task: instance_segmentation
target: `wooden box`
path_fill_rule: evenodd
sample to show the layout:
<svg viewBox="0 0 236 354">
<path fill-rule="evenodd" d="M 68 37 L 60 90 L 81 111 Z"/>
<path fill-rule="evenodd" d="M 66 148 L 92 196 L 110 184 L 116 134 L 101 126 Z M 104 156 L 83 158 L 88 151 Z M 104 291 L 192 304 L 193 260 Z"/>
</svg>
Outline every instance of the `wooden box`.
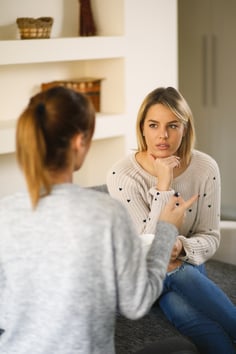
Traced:
<svg viewBox="0 0 236 354">
<path fill-rule="evenodd" d="M 100 101 L 101 83 L 102 79 L 94 78 L 79 78 L 81 79 L 72 80 L 52 81 L 53 82 L 43 83 L 41 85 L 41 89 L 44 90 L 48 89 L 55 86 L 63 86 L 84 94 L 90 99 L 94 106 L 96 112 L 100 112 Z"/>
</svg>

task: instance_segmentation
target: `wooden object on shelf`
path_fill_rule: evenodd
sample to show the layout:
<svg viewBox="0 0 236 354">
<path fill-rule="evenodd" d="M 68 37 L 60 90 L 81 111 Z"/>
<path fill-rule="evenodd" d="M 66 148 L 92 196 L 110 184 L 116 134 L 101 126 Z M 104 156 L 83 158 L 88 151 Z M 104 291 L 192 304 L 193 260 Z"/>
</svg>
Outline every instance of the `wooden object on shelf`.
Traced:
<svg viewBox="0 0 236 354">
<path fill-rule="evenodd" d="M 21 18 L 17 18 L 16 22 L 18 26 L 20 33 L 21 39 L 41 39 L 50 38 L 51 30 L 53 23 L 53 18 L 51 17 L 41 17 L 37 18 L 23 17 L 19 17 Z"/>
<path fill-rule="evenodd" d="M 92 36 L 96 35 L 96 27 L 94 21 L 91 5 L 90 0 L 79 0 L 80 6 L 80 15 L 79 24 L 80 22 L 79 31 L 79 35 L 82 36 Z"/>
<path fill-rule="evenodd" d="M 86 78 L 82 78 L 74 80 L 70 80 L 54 81 L 46 83 L 42 83 L 41 85 L 41 89 L 44 90 L 48 89 L 55 86 L 61 86 L 69 88 L 81 93 L 85 94 L 91 101 L 93 104 L 96 112 L 100 112 L 100 101 L 101 83 L 102 79 L 100 78 L 94 78 L 84 77 Z"/>
</svg>

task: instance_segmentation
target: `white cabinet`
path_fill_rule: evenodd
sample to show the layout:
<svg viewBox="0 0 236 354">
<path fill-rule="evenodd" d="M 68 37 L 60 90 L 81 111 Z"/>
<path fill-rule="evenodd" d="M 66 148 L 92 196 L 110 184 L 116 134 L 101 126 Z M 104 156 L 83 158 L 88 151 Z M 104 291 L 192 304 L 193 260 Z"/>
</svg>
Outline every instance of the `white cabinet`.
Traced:
<svg viewBox="0 0 236 354">
<path fill-rule="evenodd" d="M 84 76 L 92 76 L 106 78 L 102 81 L 101 110 L 104 114 L 97 115 L 97 128 L 94 139 L 100 139 L 101 124 L 104 124 L 104 117 L 113 121 L 108 122 L 109 129 L 104 127 L 106 132 L 101 134 L 102 138 L 113 136 L 116 132 L 117 136 L 124 135 L 120 122 L 125 118 L 121 116 L 124 111 L 124 68 L 125 46 L 123 22 L 123 1 L 115 0 L 93 1 L 94 16 L 98 27 L 98 36 L 92 37 L 78 37 L 77 33 L 79 25 L 76 21 L 79 17 L 79 1 L 72 1 L 66 5 L 60 0 L 53 0 L 43 6 L 42 2 L 32 9 L 32 4 L 27 0 L 21 1 L 21 10 L 17 9 L 13 0 L 1 0 L 1 8 L 0 23 L 5 24 L 1 26 L 2 39 L 0 43 L 0 70 L 1 86 L 0 91 L 2 104 L 0 114 L 0 153 L 14 152 L 14 139 L 15 121 L 27 102 L 30 96 L 40 90 L 40 83 L 55 80 L 72 79 Z M 18 35 L 15 19 L 20 16 L 38 17 L 43 14 L 54 17 L 54 22 L 50 39 L 30 40 L 15 39 Z M 66 23 L 60 27 L 59 22 L 63 22 L 66 16 L 68 17 Z M 111 93 L 116 95 L 117 100 L 112 100 Z M 64 36 L 69 33 L 71 37 Z M 11 29 L 15 26 L 15 32 Z"/>
<path fill-rule="evenodd" d="M 0 120 L 0 154 L 15 153 L 15 127 L 17 118 L 27 103 L 30 97 L 41 89 L 41 83 L 56 80 L 68 80 L 86 76 L 103 78 L 101 85 L 101 113 L 96 114 L 96 126 L 93 143 L 99 145 L 100 153 L 109 149 L 115 144 L 116 152 L 115 159 L 124 154 L 125 136 L 125 114 L 124 73 L 125 43 L 123 20 L 124 22 L 124 7 L 123 0 L 92 0 L 94 16 L 98 32 L 98 36 L 88 37 L 81 37 L 77 36 L 79 25 L 79 1 L 66 2 L 61 0 L 41 1 L 33 6 L 32 1 L 22 0 L 19 7 L 14 0 L 0 0 L 1 11 L 0 18 L 1 31 L 0 36 L 0 79 L 1 83 L 0 90 L 1 101 Z M 55 18 L 50 39 L 20 40 L 15 21 L 17 17 L 28 17 L 51 16 Z M 97 149 L 93 148 L 93 158 L 99 163 L 103 159 L 102 155 L 95 157 Z M 103 160 L 103 168 L 100 163 L 100 169 L 105 170 L 101 177 L 103 180 L 106 167 Z M 83 183 L 87 183 L 88 179 L 85 175 Z"/>
<path fill-rule="evenodd" d="M 222 216 L 236 219 L 236 203 L 235 180 L 236 169 L 235 156 L 235 133 L 236 129 L 235 92 L 236 73 L 235 69 L 236 55 L 236 4 L 235 0 L 179 0 L 179 83 L 180 89 L 190 104 L 195 118 L 197 135 L 197 147 L 213 156 L 218 162 L 222 177 Z"/>
<path fill-rule="evenodd" d="M 19 172 L 15 166 L 14 151 L 14 126 L 16 118 L 27 103 L 30 96 L 37 92 L 41 83 L 57 79 L 62 80 L 85 76 L 91 76 L 105 78 L 102 82 L 101 107 L 101 113 L 97 115 L 94 139 L 87 159 L 81 170 L 75 177 L 75 181 L 85 185 L 104 183 L 107 170 L 114 162 L 136 146 L 135 125 L 138 108 L 145 95 L 154 88 L 161 86 L 178 86 L 177 60 L 177 0 L 149 0 L 147 5 L 147 0 L 91 0 L 95 20 L 98 30 L 98 36 L 84 38 L 78 37 L 78 0 L 20 0 L 0 0 L 0 95 L 1 99 L 0 120 L 0 196 L 18 190 L 21 184 L 21 178 Z M 24 16 L 31 17 L 50 16 L 55 17 L 50 40 L 16 40 L 16 31 L 15 18 Z"/>
<path fill-rule="evenodd" d="M 124 111 L 124 92 L 123 88 L 124 72 L 124 65 L 123 60 L 125 53 L 124 39 L 121 35 L 114 37 L 67 38 L 38 40 L 10 40 L 0 41 L 0 66 L 1 86 L 0 90 L 2 103 L 0 114 L 0 153 L 8 153 L 14 151 L 14 143 L 15 121 L 32 94 L 39 90 L 41 83 L 53 80 L 69 79 L 87 75 L 106 78 L 102 81 L 101 104 L 101 109 L 103 113 L 97 115 L 97 125 L 98 129 L 95 133 L 94 139 L 103 138 L 113 136 L 116 131 L 117 136 L 125 134 L 121 129 L 121 123 L 125 117 L 121 115 Z M 108 122 L 109 130 L 106 126 L 106 134 L 103 132 L 100 136 L 101 124 L 106 124 L 105 118 L 111 120 Z M 119 99 L 115 101 L 111 99 L 111 92 L 116 94 Z"/>
</svg>

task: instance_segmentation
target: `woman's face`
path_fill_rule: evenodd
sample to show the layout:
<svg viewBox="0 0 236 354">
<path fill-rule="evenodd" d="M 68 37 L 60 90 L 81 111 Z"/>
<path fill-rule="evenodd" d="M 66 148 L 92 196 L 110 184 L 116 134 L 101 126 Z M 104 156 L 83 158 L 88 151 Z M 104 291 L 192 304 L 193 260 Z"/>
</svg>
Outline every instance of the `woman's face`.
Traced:
<svg viewBox="0 0 236 354">
<path fill-rule="evenodd" d="M 161 158 L 168 157 L 172 155 L 176 155 L 176 153 L 181 144 L 182 139 L 184 135 L 185 131 L 184 125 L 180 121 L 169 108 L 163 105 L 158 103 L 151 106 L 147 112 L 144 122 L 143 129 L 143 133 L 147 146 L 147 152 L 151 154 L 157 158 Z"/>
</svg>

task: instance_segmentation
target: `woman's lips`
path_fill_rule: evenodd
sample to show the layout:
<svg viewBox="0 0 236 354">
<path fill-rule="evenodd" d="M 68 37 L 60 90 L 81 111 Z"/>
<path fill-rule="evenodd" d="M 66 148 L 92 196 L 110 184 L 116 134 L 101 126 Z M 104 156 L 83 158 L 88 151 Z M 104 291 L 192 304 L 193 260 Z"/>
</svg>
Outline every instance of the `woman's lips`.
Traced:
<svg viewBox="0 0 236 354">
<path fill-rule="evenodd" d="M 169 145 L 167 144 L 159 144 L 155 146 L 160 150 L 165 150 L 169 149 Z"/>
</svg>

